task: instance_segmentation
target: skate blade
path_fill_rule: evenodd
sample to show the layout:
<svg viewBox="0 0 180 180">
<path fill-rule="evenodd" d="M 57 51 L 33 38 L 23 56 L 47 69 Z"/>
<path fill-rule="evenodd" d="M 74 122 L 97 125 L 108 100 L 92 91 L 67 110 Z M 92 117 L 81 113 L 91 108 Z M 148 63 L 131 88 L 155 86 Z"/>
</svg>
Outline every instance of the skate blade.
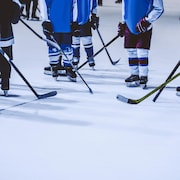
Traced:
<svg viewBox="0 0 180 180">
<path fill-rule="evenodd" d="M 90 68 L 94 71 L 95 71 L 95 67 L 93 66 Z"/>
<path fill-rule="evenodd" d="M 66 70 L 58 70 L 58 76 L 66 76 Z M 44 71 L 44 74 L 47 75 L 52 75 L 52 71 Z"/>
<path fill-rule="evenodd" d="M 134 81 L 132 82 L 126 82 L 126 86 L 129 87 L 139 87 L 140 85 L 139 81 Z"/>
<path fill-rule="evenodd" d="M 73 78 L 69 76 L 67 76 L 70 81 L 72 82 L 76 82 L 76 78 Z"/>
<path fill-rule="evenodd" d="M 178 90 L 176 93 L 177 96 L 180 96 L 180 92 Z"/>
<path fill-rule="evenodd" d="M 8 95 L 8 90 L 3 90 L 4 96 L 7 97 Z"/>
</svg>

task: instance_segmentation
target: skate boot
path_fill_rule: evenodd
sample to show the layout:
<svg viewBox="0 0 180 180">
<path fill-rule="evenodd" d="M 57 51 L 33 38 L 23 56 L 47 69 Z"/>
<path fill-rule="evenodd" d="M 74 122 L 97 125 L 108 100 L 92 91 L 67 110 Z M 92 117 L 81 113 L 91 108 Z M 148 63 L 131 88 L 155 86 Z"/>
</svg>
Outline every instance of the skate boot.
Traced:
<svg viewBox="0 0 180 180">
<path fill-rule="evenodd" d="M 176 88 L 176 95 L 179 96 L 180 96 L 180 86 Z"/>
<path fill-rule="evenodd" d="M 88 62 L 90 67 L 94 70 L 95 62 L 93 57 L 88 57 Z"/>
<path fill-rule="evenodd" d="M 9 84 L 9 78 L 2 78 L 1 83 L 1 89 L 3 90 L 4 94 L 4 96 L 8 96 Z"/>
<path fill-rule="evenodd" d="M 126 79 L 125 80 L 126 86 L 129 87 L 138 87 L 140 83 L 139 76 L 137 75 L 132 75 Z"/>
<path fill-rule="evenodd" d="M 56 67 L 54 68 L 57 69 L 57 72 L 59 76 L 66 76 L 66 71 L 64 67 L 60 65 L 59 65 Z M 53 73 L 52 67 L 50 66 L 46 66 L 48 67 L 44 67 L 44 74 L 48 75 L 52 75 Z"/>
<path fill-rule="evenodd" d="M 146 76 L 141 76 L 140 79 L 140 85 L 142 88 L 143 89 L 147 88 L 148 77 Z"/>
<path fill-rule="evenodd" d="M 35 15 L 32 15 L 32 16 L 31 20 L 35 21 L 39 21 L 41 19 Z"/>
<path fill-rule="evenodd" d="M 73 67 L 67 67 L 66 69 L 66 73 L 69 80 L 73 82 L 76 82 L 76 78 L 77 76 L 75 72 L 72 68 Z"/>
</svg>

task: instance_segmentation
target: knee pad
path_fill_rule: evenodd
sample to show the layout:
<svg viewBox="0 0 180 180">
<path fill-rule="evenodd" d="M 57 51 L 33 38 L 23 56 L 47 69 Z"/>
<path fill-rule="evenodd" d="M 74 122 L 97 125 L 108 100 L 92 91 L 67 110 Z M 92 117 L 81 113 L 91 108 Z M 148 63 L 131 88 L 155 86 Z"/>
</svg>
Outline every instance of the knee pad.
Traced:
<svg viewBox="0 0 180 180">
<path fill-rule="evenodd" d="M 137 49 L 133 48 L 128 48 L 127 50 L 128 54 L 128 58 L 137 58 Z"/>
<path fill-rule="evenodd" d="M 92 41 L 92 36 L 88 36 L 84 37 L 81 37 L 81 38 L 84 48 L 91 48 L 93 46 Z"/>
</svg>

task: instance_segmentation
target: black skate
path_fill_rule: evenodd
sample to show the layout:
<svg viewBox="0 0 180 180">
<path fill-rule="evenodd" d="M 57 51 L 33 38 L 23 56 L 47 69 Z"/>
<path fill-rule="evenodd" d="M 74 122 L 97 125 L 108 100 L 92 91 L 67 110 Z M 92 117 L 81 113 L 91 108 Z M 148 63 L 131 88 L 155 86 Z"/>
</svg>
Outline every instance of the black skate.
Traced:
<svg viewBox="0 0 180 180">
<path fill-rule="evenodd" d="M 176 95 L 179 96 L 180 96 L 180 86 L 176 88 Z"/>
<path fill-rule="evenodd" d="M 75 72 L 72 68 L 73 67 L 67 67 L 66 70 L 66 74 L 69 80 L 73 82 L 76 82 L 76 78 L 77 76 Z"/>
<path fill-rule="evenodd" d="M 126 79 L 125 80 L 126 86 L 129 87 L 138 87 L 140 83 L 140 80 L 138 75 L 132 75 Z"/>
<path fill-rule="evenodd" d="M 56 68 L 55 66 L 55 70 L 57 70 L 58 77 L 59 76 L 66 76 L 66 72 L 65 68 L 61 66 L 57 66 Z M 44 74 L 49 75 L 53 75 L 53 70 L 51 66 L 48 66 L 44 68 Z"/>
<path fill-rule="evenodd" d="M 115 3 L 121 3 L 123 1 L 121 0 L 116 0 Z"/>
<path fill-rule="evenodd" d="M 4 96 L 8 96 L 9 84 L 9 78 L 2 78 L 1 83 L 1 89 L 3 90 L 4 94 Z"/>
<path fill-rule="evenodd" d="M 148 77 L 146 76 L 141 76 L 140 79 L 140 86 L 144 89 L 148 88 L 147 87 Z"/>
</svg>

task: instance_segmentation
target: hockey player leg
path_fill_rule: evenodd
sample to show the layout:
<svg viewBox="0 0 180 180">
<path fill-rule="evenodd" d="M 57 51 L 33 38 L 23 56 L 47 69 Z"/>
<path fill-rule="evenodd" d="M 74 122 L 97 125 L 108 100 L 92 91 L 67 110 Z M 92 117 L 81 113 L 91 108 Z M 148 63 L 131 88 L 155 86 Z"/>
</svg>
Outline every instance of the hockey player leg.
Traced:
<svg viewBox="0 0 180 180">
<path fill-rule="evenodd" d="M 95 63 L 95 61 L 93 55 L 94 54 L 93 49 L 92 36 L 88 36 L 84 37 L 81 37 L 83 45 L 85 49 L 87 56 L 88 62 L 90 67 L 94 69 Z"/>
<path fill-rule="evenodd" d="M 72 63 L 77 70 L 80 59 L 80 36 L 73 36 L 72 38 L 72 42 L 73 54 L 73 58 Z"/>
<path fill-rule="evenodd" d="M 50 62 L 50 65 L 46 67 L 44 67 L 44 74 L 54 76 L 54 75 L 57 76 L 66 76 L 66 69 L 62 66 L 61 61 L 62 56 L 61 55 L 58 63 L 59 64 L 51 64 Z"/>
<path fill-rule="evenodd" d="M 148 54 L 149 50 L 147 49 L 137 49 L 138 58 L 139 68 L 140 81 L 140 85 L 144 90 L 147 86 L 148 78 Z"/>
<path fill-rule="evenodd" d="M 138 65 L 137 50 L 133 48 L 129 48 L 131 49 L 128 49 L 128 55 L 129 63 L 130 73 L 131 75 L 127 78 L 125 80 L 126 86 L 129 87 L 135 87 L 139 86 L 139 69 Z"/>
<path fill-rule="evenodd" d="M 63 64 L 66 70 L 66 74 L 69 80 L 73 82 L 76 82 L 76 78 L 77 76 L 74 69 L 72 62 L 73 56 L 73 50 L 71 46 L 72 45 L 69 45 L 65 44 L 67 45 L 62 45 L 62 58 Z"/>
<path fill-rule="evenodd" d="M 60 53 L 60 50 L 54 47 L 49 44 L 48 45 L 49 50 L 48 48 L 49 60 L 49 62 L 50 66 L 44 68 L 44 74 L 52 75 L 52 76 L 56 81 L 57 79 L 57 78 L 59 75 L 62 76 L 60 75 L 65 76 L 66 74 L 65 69 L 61 64 L 61 59 L 62 57 Z"/>
<path fill-rule="evenodd" d="M 11 71 L 11 67 L 10 65 L 3 55 L 0 53 L 0 64 L 1 80 L 1 88 L 3 91 L 5 96 L 9 95 L 8 94 L 8 91 L 10 87 L 9 82 Z"/>
</svg>

